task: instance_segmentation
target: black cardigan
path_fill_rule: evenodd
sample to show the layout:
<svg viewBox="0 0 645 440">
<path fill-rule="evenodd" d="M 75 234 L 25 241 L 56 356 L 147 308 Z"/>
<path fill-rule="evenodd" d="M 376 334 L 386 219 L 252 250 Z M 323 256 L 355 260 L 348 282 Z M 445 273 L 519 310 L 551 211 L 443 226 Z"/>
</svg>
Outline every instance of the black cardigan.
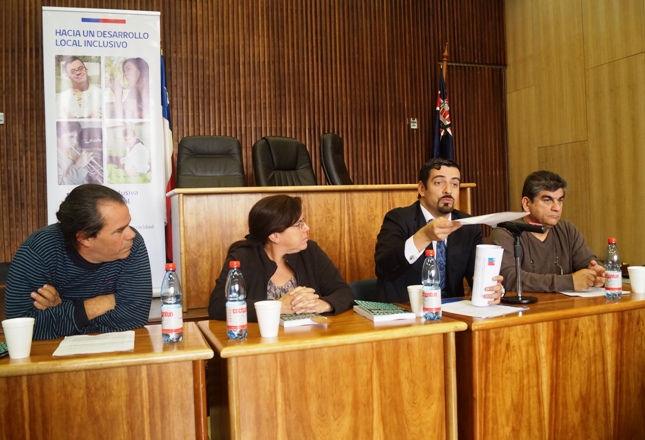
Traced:
<svg viewBox="0 0 645 440">
<path fill-rule="evenodd" d="M 234 260 L 240 261 L 240 268 L 243 274 L 246 286 L 248 318 L 249 322 L 256 322 L 257 318 L 254 306 L 254 302 L 267 299 L 267 284 L 277 269 L 276 263 L 269 259 L 261 243 L 246 239 L 233 243 L 229 249 L 226 260 L 212 292 L 209 303 L 209 315 L 210 319 L 226 320 L 225 298 L 225 285 L 229 267 L 229 261 Z M 331 305 L 334 310 L 329 314 L 337 314 L 350 309 L 354 302 L 351 288 L 346 283 L 333 263 L 316 242 L 309 240 L 307 248 L 303 251 L 285 256 L 287 263 L 294 272 L 298 286 L 312 287 L 320 297 Z"/>
</svg>

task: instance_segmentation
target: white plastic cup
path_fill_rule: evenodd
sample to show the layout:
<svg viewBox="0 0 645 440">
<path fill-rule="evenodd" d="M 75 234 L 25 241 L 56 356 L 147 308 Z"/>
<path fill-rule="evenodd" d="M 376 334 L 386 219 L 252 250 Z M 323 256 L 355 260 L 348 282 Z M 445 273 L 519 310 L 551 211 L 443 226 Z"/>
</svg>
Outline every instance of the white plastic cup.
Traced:
<svg viewBox="0 0 645 440">
<path fill-rule="evenodd" d="M 265 300 L 256 302 L 254 303 L 260 330 L 261 337 L 276 337 L 278 333 L 280 321 L 280 314 L 282 303 L 276 300 Z"/>
<path fill-rule="evenodd" d="M 418 317 L 424 317 L 423 306 L 423 299 L 422 290 L 423 286 L 419 284 L 420 285 L 413 285 L 407 286 L 408 295 L 412 311 Z"/>
<path fill-rule="evenodd" d="M 645 293 L 645 266 L 628 266 L 628 270 L 630 283 L 631 287 L 631 291 L 635 293 Z"/>
<path fill-rule="evenodd" d="M 3 320 L 2 324 L 10 358 L 16 359 L 25 358 L 30 356 L 31 347 L 33 334 L 33 330 L 35 319 L 31 317 L 22 317 L 20 318 L 14 318 Z"/>
</svg>

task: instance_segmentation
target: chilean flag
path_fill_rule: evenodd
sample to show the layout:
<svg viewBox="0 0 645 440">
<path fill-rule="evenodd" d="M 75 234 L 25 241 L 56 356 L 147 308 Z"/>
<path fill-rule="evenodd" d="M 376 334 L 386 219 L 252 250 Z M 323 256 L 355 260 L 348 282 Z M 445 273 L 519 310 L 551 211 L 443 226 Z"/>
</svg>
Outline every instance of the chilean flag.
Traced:
<svg viewBox="0 0 645 440">
<path fill-rule="evenodd" d="M 162 54 L 160 63 L 161 73 L 161 101 L 163 120 L 163 141 L 165 161 L 165 166 L 166 192 L 173 190 L 176 185 L 176 174 L 174 155 L 174 148 L 171 125 L 170 114 L 170 104 L 168 94 L 164 59 Z M 166 197 L 166 257 L 168 261 L 172 261 L 173 257 L 172 240 L 172 230 L 170 208 L 170 199 Z"/>
<path fill-rule="evenodd" d="M 433 150 L 433 157 L 441 157 L 447 159 L 454 160 L 453 138 L 451 126 L 450 111 L 444 79 L 443 70 L 440 70 L 440 87 L 437 95 L 436 108 L 436 116 L 434 137 Z"/>
</svg>

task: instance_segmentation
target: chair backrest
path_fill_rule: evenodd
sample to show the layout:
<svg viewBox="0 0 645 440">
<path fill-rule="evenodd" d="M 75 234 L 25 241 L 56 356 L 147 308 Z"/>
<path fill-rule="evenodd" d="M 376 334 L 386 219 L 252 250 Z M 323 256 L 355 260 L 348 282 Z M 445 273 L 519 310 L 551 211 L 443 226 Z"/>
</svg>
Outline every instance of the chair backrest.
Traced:
<svg viewBox="0 0 645 440">
<path fill-rule="evenodd" d="M 322 166 L 327 182 L 333 185 L 349 185 L 353 184 L 352 180 L 349 175 L 344 158 L 344 151 L 342 138 L 336 134 L 332 133 L 326 133 L 320 136 L 321 160 Z"/>
<path fill-rule="evenodd" d="M 377 278 L 370 278 L 372 279 L 366 279 L 354 281 L 348 284 L 353 291 L 354 299 L 370 301 L 379 301 L 377 290 Z"/>
<path fill-rule="evenodd" d="M 259 140 L 253 145 L 252 156 L 255 178 L 257 186 L 295 186 L 318 185 L 313 170 L 310 156 L 304 144 L 293 138 L 270 136 Z"/>
<path fill-rule="evenodd" d="M 181 140 L 178 147 L 177 168 L 177 187 L 182 188 L 229 187 L 241 187 L 246 185 L 240 141 L 236 137 L 222 136 L 188 136 Z"/>
</svg>

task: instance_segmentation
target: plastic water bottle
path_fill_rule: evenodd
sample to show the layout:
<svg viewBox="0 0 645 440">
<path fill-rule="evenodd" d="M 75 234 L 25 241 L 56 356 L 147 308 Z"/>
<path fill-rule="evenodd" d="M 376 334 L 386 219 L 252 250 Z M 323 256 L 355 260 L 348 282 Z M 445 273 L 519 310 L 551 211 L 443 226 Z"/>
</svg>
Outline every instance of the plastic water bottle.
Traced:
<svg viewBox="0 0 645 440">
<path fill-rule="evenodd" d="M 177 266 L 173 263 L 167 263 L 165 267 L 166 272 L 162 281 L 160 297 L 161 297 L 161 316 L 162 336 L 165 343 L 173 343 L 182 341 L 183 337 L 183 320 L 182 291 L 179 279 L 175 271 Z"/>
<path fill-rule="evenodd" d="M 440 289 L 441 275 L 440 271 L 434 256 L 434 250 L 429 249 L 425 251 L 425 260 L 423 265 L 421 282 L 423 286 L 422 290 L 424 319 L 429 320 L 438 320 L 442 318 L 441 303 L 441 287 Z"/>
<path fill-rule="evenodd" d="M 247 305 L 245 300 L 246 296 L 245 284 L 241 270 L 239 261 L 230 261 L 229 266 L 229 271 L 226 282 L 225 288 L 226 300 L 227 334 L 230 339 L 242 339 L 247 337 Z"/>
<path fill-rule="evenodd" d="M 612 299 L 620 298 L 622 291 L 622 279 L 621 262 L 618 249 L 616 243 L 616 238 L 608 238 L 608 244 L 605 255 L 605 293 L 607 298 Z"/>
</svg>

